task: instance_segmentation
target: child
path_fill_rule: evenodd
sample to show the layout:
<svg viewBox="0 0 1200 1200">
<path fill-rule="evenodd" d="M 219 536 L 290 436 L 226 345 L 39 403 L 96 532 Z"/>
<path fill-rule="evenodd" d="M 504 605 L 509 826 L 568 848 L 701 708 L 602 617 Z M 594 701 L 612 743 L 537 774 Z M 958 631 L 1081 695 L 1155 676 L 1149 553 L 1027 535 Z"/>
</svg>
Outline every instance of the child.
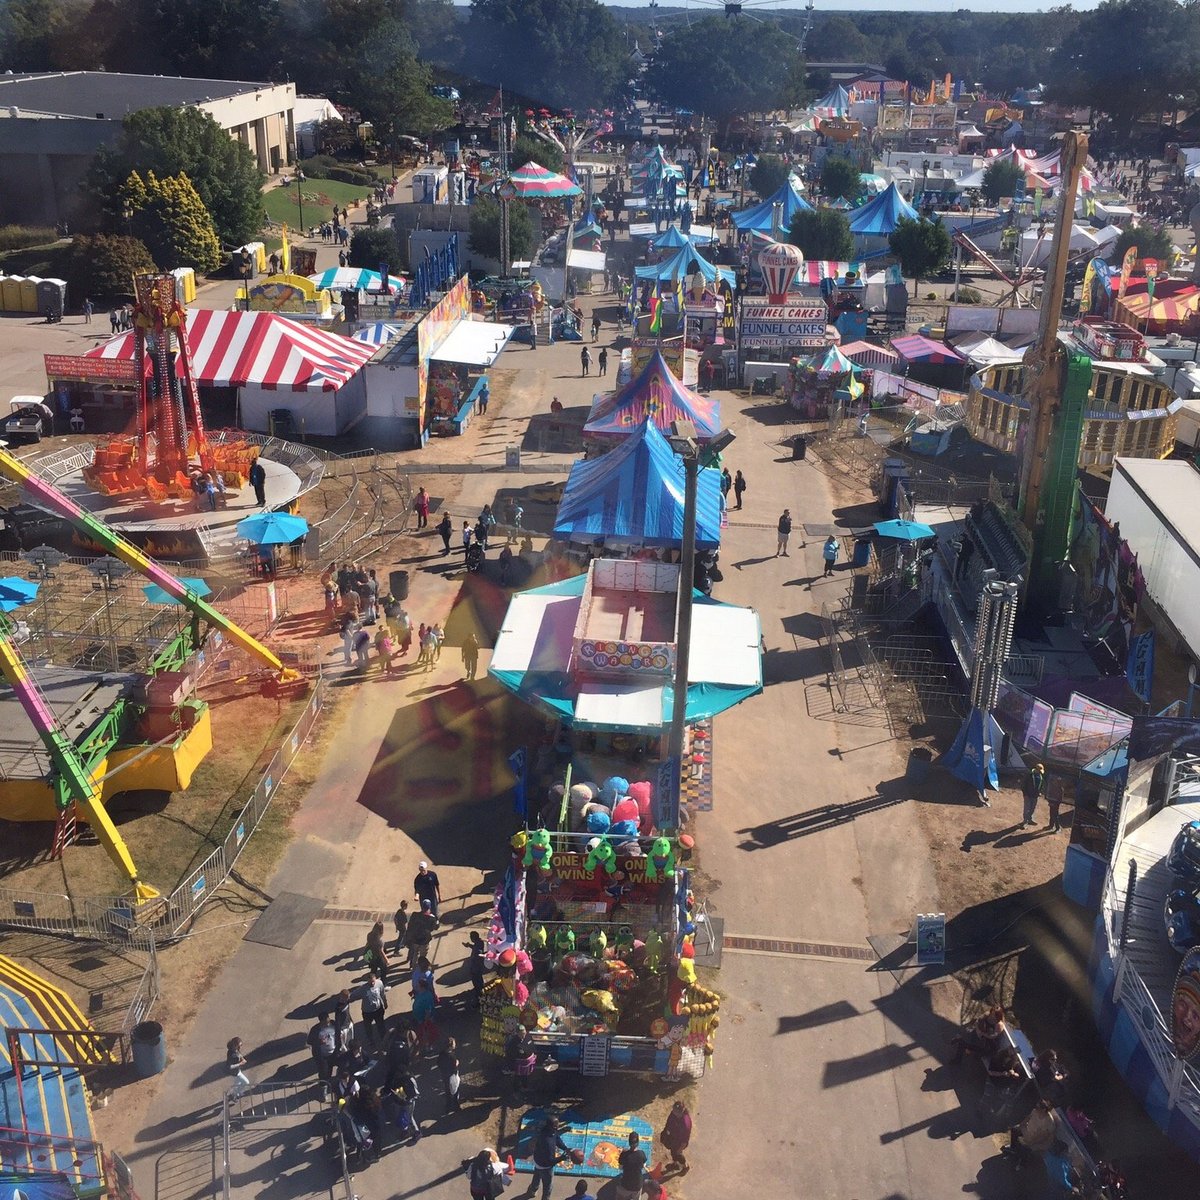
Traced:
<svg viewBox="0 0 1200 1200">
<path fill-rule="evenodd" d="M 243 1071 L 247 1061 L 242 1052 L 242 1040 L 238 1037 L 233 1037 L 227 1044 L 227 1068 L 235 1081 L 230 1091 L 230 1095 L 236 1099 L 252 1086 L 250 1081 Z"/>
</svg>

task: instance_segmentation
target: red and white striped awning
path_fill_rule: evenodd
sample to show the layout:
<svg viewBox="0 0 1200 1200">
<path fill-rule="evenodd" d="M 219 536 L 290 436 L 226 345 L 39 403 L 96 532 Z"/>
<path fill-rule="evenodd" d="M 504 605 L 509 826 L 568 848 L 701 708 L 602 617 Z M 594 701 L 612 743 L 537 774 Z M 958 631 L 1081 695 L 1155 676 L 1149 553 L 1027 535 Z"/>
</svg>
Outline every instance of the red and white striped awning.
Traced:
<svg viewBox="0 0 1200 1200">
<path fill-rule="evenodd" d="M 898 353 L 888 348 L 860 340 L 844 344 L 840 347 L 843 354 L 854 363 L 861 366 L 881 366 L 888 367 L 897 362 L 899 357 Z"/>
<path fill-rule="evenodd" d="M 238 387 L 254 384 L 268 390 L 335 391 L 347 383 L 373 355 L 377 348 L 338 334 L 316 329 L 275 313 L 198 309 L 188 313 L 188 342 L 198 384 L 213 387 Z M 129 331 L 88 352 L 87 357 L 132 360 L 134 356 L 134 334 Z"/>
</svg>

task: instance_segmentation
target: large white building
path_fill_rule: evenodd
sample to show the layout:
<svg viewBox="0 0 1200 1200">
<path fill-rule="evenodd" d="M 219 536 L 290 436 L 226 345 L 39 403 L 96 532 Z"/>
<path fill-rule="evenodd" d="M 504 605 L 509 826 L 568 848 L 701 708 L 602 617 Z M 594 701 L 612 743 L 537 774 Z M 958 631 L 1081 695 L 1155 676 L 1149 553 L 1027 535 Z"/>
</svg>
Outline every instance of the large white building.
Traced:
<svg viewBox="0 0 1200 1200">
<path fill-rule="evenodd" d="M 80 185 L 97 150 L 118 140 L 123 119 L 131 112 L 150 107 L 193 106 L 210 114 L 220 126 L 248 147 L 265 175 L 278 172 L 295 159 L 295 85 L 79 71 L 0 75 L 0 222 L 51 225 L 72 218 L 81 203 Z"/>
</svg>

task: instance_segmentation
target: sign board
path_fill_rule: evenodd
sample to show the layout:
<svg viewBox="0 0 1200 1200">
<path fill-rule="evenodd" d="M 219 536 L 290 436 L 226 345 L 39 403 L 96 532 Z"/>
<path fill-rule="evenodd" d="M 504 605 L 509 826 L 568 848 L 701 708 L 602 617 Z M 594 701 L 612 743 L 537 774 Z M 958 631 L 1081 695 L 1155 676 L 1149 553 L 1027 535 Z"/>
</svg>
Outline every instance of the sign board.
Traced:
<svg viewBox="0 0 1200 1200">
<path fill-rule="evenodd" d="M 654 795 L 656 807 L 655 822 L 659 829 L 674 828 L 678 821 L 680 778 L 680 763 L 676 757 L 669 757 L 659 764 Z"/>
<path fill-rule="evenodd" d="M 763 348 L 818 348 L 827 344 L 828 311 L 825 304 L 812 301 L 801 304 L 772 305 L 768 303 L 745 300 L 742 306 L 738 341 L 740 349 Z"/>
<path fill-rule="evenodd" d="M 102 358 L 77 355 L 44 354 L 44 361 L 47 378 L 51 380 L 91 383 L 113 383 L 133 385 L 138 382 L 136 361 L 131 360 Z"/>
<path fill-rule="evenodd" d="M 918 966 L 943 964 L 945 960 L 945 934 L 946 918 L 944 912 L 943 913 L 918 914 L 916 920 L 916 961 Z"/>
<path fill-rule="evenodd" d="M 609 1072 L 611 1040 L 608 1035 L 586 1035 L 581 1037 L 580 1075 L 591 1077 L 605 1077 Z"/>
</svg>

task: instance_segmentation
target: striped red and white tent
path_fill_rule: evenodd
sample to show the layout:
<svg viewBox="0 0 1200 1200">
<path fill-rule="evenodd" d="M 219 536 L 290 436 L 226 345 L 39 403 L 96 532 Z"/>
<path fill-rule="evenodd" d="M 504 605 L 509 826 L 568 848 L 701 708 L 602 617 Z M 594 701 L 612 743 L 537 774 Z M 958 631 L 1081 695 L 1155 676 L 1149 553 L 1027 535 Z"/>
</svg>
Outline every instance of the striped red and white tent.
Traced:
<svg viewBox="0 0 1200 1200">
<path fill-rule="evenodd" d="M 188 341 L 198 384 L 211 387 L 257 387 L 268 390 L 303 392 L 312 391 L 336 391 L 344 386 L 375 353 L 376 347 L 337 334 L 317 329 L 274 313 L 199 309 L 188 313 Z M 116 337 L 88 352 L 88 357 L 129 360 L 134 358 L 134 334 L 130 332 Z"/>
<path fill-rule="evenodd" d="M 896 363 L 899 357 L 898 353 L 886 347 L 860 340 L 844 344 L 840 347 L 843 354 L 857 365 L 871 367 L 877 366 L 889 367 Z"/>
</svg>

